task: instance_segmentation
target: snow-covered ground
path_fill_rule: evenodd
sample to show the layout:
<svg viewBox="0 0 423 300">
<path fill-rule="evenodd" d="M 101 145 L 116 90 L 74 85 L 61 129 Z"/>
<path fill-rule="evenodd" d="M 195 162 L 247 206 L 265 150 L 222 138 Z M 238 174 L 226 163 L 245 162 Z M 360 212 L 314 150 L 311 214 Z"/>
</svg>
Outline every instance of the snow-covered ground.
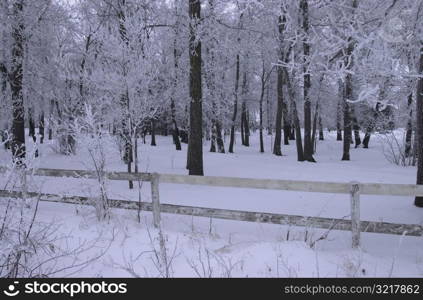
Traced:
<svg viewBox="0 0 423 300">
<path fill-rule="evenodd" d="M 169 276 L 184 276 L 284 277 L 309 276 L 313 277 L 372 276 L 423 276 L 423 238 L 366 233 L 362 233 L 362 245 L 360 250 L 351 250 L 351 232 L 331 231 L 326 238 L 319 240 L 327 231 L 316 229 L 232 221 L 162 214 L 163 233 L 166 241 Z M 265 154 L 259 153 L 258 135 L 252 135 L 251 147 L 235 146 L 235 154 L 208 153 L 209 143 L 204 145 L 204 167 L 206 175 L 301 180 L 346 182 L 351 181 L 389 183 L 415 183 L 416 169 L 412 167 L 401 167 L 387 162 L 382 151 L 381 139 L 372 136 L 369 149 L 351 149 L 351 161 L 341 161 L 342 143 L 335 140 L 335 132 L 325 133 L 326 141 L 319 141 L 315 157 L 318 163 L 296 162 L 295 143 L 282 148 L 284 156 L 278 157 L 271 154 L 272 136 L 265 136 Z M 154 248 L 159 249 L 158 231 L 153 228 L 151 213 L 143 213 L 141 223 L 137 222 L 136 211 L 113 210 L 111 221 L 97 222 L 93 208 L 51 203 L 41 203 L 37 217 L 39 221 L 48 222 L 52 220 L 61 225 L 56 234 L 67 234 L 66 242 L 77 245 L 83 241 L 94 241 L 92 247 L 77 256 L 81 262 L 107 249 L 101 257 L 90 262 L 73 276 L 164 276 L 166 268 L 159 266 L 165 257 L 156 258 Z M 160 184 L 160 201 L 164 203 L 301 215 L 342 218 L 350 215 L 350 203 L 347 195 L 229 188 Z M 363 195 L 361 199 L 361 219 L 399 223 L 423 224 L 423 210 L 415 207 L 411 197 L 371 196 Z M 140 144 L 140 171 L 186 174 L 186 144 L 181 152 L 175 150 L 170 137 L 157 136 L 157 147 Z M 81 146 L 76 156 L 65 156 L 54 153 L 48 140 L 41 148 L 41 156 L 36 163 L 39 167 L 71 169 L 89 168 L 90 163 L 86 151 Z M 37 178 L 37 184 L 46 192 L 74 195 L 93 195 L 96 181 L 73 179 Z M 109 181 L 108 186 L 109 198 L 138 201 L 138 188 L 129 191 L 127 182 Z M 115 144 L 111 141 L 107 148 L 107 169 L 125 171 L 126 167 L 121 161 Z M 142 201 L 151 201 L 149 185 L 142 185 Z M 0 157 L 3 165 L 9 161 L 10 155 L 1 148 Z M 65 270 L 54 275 L 61 276 L 72 274 L 71 270 Z"/>
</svg>

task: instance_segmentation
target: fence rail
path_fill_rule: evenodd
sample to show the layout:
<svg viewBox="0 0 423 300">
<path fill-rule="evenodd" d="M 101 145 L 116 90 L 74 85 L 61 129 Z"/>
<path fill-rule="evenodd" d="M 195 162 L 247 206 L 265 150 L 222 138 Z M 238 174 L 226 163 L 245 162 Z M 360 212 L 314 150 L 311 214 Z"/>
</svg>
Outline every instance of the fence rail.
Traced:
<svg viewBox="0 0 423 300">
<path fill-rule="evenodd" d="M 408 196 L 423 196 L 423 185 L 398 184 L 360 183 L 356 182 L 346 183 L 284 180 L 204 176 L 193 176 L 169 174 L 112 172 L 107 172 L 103 175 L 110 180 L 120 180 L 147 181 L 151 183 L 152 203 L 110 199 L 110 206 L 116 208 L 144 210 L 153 212 L 153 222 L 156 227 L 160 226 L 160 213 L 178 214 L 232 220 L 277 224 L 297 226 L 306 226 L 325 229 L 345 230 L 352 232 L 352 247 L 358 247 L 360 243 L 360 232 L 366 232 L 415 236 L 423 236 L 423 226 L 415 224 L 401 224 L 382 222 L 360 221 L 360 194 L 375 195 Z M 165 204 L 160 204 L 159 187 L 160 183 L 199 185 L 222 187 L 228 187 L 312 192 L 349 194 L 351 203 L 351 215 L 350 220 L 342 219 L 315 217 L 232 210 Z M 85 179 L 94 179 L 98 177 L 97 172 L 82 170 L 42 169 L 27 170 L 28 175 Z M 58 202 L 72 204 L 92 205 L 90 198 L 76 196 L 66 197 L 54 194 L 40 194 L 28 191 L 27 196 L 34 197 L 39 196 L 41 201 Z M 0 190 L 0 197 L 13 197 L 18 198 L 22 196 L 21 192 Z M 6 167 L 0 167 L 0 173 L 6 171 Z"/>
<path fill-rule="evenodd" d="M 175 174 L 159 174 L 159 179 L 160 183 L 199 185 L 222 187 L 228 187 L 277 190 L 330 193 L 350 194 L 351 183 L 309 181 L 305 181 L 270 179 L 258 179 L 230 177 L 202 176 L 191 176 Z M 360 194 L 375 195 L 408 196 L 423 196 L 423 185 L 407 184 L 392 184 L 370 183 L 359 183 Z M 95 171 L 81 170 L 57 169 L 41 169 L 27 170 L 28 174 L 32 174 L 37 176 L 60 177 L 95 179 L 98 175 Z M 105 172 L 105 176 L 110 180 L 116 180 L 151 181 L 152 173 Z M 6 167 L 0 167 L 0 173 L 6 171 Z"/>
</svg>

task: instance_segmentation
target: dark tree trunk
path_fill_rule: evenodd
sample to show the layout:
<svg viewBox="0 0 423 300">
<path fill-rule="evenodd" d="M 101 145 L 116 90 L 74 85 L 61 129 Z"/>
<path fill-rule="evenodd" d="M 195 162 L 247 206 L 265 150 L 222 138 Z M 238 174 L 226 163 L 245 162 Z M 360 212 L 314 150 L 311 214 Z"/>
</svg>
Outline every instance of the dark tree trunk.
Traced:
<svg viewBox="0 0 423 300">
<path fill-rule="evenodd" d="M 405 156 L 410 158 L 412 146 L 412 122 L 413 112 L 412 107 L 413 99 L 413 95 L 411 92 L 408 97 L 408 101 L 409 117 L 407 123 L 407 128 L 405 142 Z"/>
<path fill-rule="evenodd" d="M 238 91 L 239 87 L 240 71 L 240 58 L 239 54 L 237 54 L 236 59 L 236 69 L 235 80 L 234 101 L 234 107 L 232 119 L 232 123 L 231 127 L 230 136 L 229 153 L 233 153 L 235 151 L 233 151 L 235 140 L 235 124 L 237 115 L 238 103 Z"/>
<path fill-rule="evenodd" d="M 292 112 L 293 122 L 294 122 L 295 136 L 297 152 L 297 160 L 301 162 L 305 160 L 304 158 L 304 154 L 303 150 L 301 132 L 300 121 L 298 115 L 296 104 L 296 100 L 294 88 L 289 77 L 288 73 L 286 69 L 284 69 L 285 81 L 287 85 L 287 89 L 289 96 L 290 100 L 290 104 Z"/>
<path fill-rule="evenodd" d="M 352 122 L 354 130 L 354 134 L 355 148 L 358 148 L 361 143 L 360 132 L 360 127 L 357 120 L 354 107 L 352 104 L 351 109 Z"/>
<path fill-rule="evenodd" d="M 342 119 L 342 103 L 344 96 L 343 98 L 343 93 L 342 93 L 339 99 L 337 107 L 337 124 L 336 122 L 337 130 L 337 141 L 342 141 L 342 129 L 341 125 Z"/>
<path fill-rule="evenodd" d="M 277 156 L 281 156 L 282 154 L 281 148 L 282 138 L 282 126 L 283 102 L 283 72 L 282 67 L 278 67 L 277 74 L 277 106 L 275 124 L 275 138 L 273 148 L 273 154 Z"/>
<path fill-rule="evenodd" d="M 350 161 L 350 146 L 352 142 L 352 123 L 351 118 L 350 105 L 348 101 L 352 100 L 352 73 L 348 71 L 345 80 L 345 87 L 343 103 L 344 130 L 343 153 L 342 160 Z M 353 55 L 354 46 L 352 37 L 349 37 L 347 41 L 348 43 L 345 53 L 344 61 L 344 65 L 347 69 L 349 71 L 352 69 L 353 64 L 353 60 L 352 53 Z M 352 6 L 353 10 L 352 14 L 354 15 L 357 7 L 357 0 L 353 0 Z"/>
<path fill-rule="evenodd" d="M 243 112 L 245 108 L 244 107 L 245 103 L 243 102 L 241 106 L 241 122 L 240 126 L 241 140 L 241 144 L 244 145 L 245 145 L 245 140 L 244 123 L 244 114 Z"/>
<path fill-rule="evenodd" d="M 337 113 L 336 123 L 337 133 L 337 141 L 342 141 L 342 119 L 343 107 L 343 103 L 345 99 L 344 89 L 344 85 L 342 81 L 343 80 L 338 80 L 338 94 Z"/>
<path fill-rule="evenodd" d="M 32 108 L 29 108 L 28 110 L 28 114 L 29 132 L 29 138 L 30 136 L 35 144 L 37 140 L 35 130 L 35 125 Z M 35 157 L 38 157 L 38 149 L 36 149 L 35 152 Z M 34 146 L 37 147 L 37 145 Z"/>
<path fill-rule="evenodd" d="M 53 120 L 54 104 L 54 100 L 50 100 L 49 111 L 48 131 L 48 139 L 51 140 L 52 140 L 53 132 Z"/>
<path fill-rule="evenodd" d="M 265 89 L 265 71 L 264 60 L 263 62 L 261 80 L 261 91 L 259 105 L 259 126 L 260 146 L 260 152 L 263 153 L 264 153 L 264 147 L 263 128 L 263 104 Z"/>
<path fill-rule="evenodd" d="M 124 155 L 123 159 L 127 165 L 128 174 L 132 172 L 133 152 L 131 133 L 131 125 L 129 109 L 129 98 L 128 91 L 126 91 L 120 96 L 120 101 L 122 112 L 122 118 L 121 122 L 122 126 L 121 138 L 123 139 L 124 147 Z M 119 0 L 118 2 L 119 10 L 118 8 L 119 25 L 119 29 L 120 37 L 123 43 L 129 48 L 129 42 L 125 23 L 126 17 L 125 18 L 124 8 L 126 4 L 126 0 Z M 130 189 L 133 189 L 133 182 L 129 180 L 128 184 Z"/>
<path fill-rule="evenodd" d="M 243 74 L 242 96 L 243 100 L 241 110 L 241 129 L 242 145 L 249 147 L 249 138 L 250 134 L 249 123 L 248 110 L 246 98 L 247 97 L 248 89 L 247 73 L 245 71 Z"/>
<path fill-rule="evenodd" d="M 204 175 L 203 166 L 202 132 L 202 82 L 201 49 L 201 43 L 197 38 L 197 31 L 193 24 L 201 19 L 201 4 L 199 0 L 189 0 L 189 16 L 191 20 L 190 25 L 189 57 L 190 59 L 190 96 L 191 100 L 190 105 L 190 129 L 188 150 L 189 156 L 188 163 L 189 175 Z"/>
<path fill-rule="evenodd" d="M 267 133 L 268 135 L 272 135 L 272 130 L 271 113 L 271 108 L 269 94 L 269 86 L 271 85 L 267 85 L 266 92 L 266 107 L 267 125 Z"/>
<path fill-rule="evenodd" d="M 289 139 L 291 128 L 291 121 L 289 115 L 288 106 L 285 100 L 284 102 L 283 100 L 282 105 L 283 130 L 284 134 L 284 145 L 289 145 Z"/>
<path fill-rule="evenodd" d="M 366 131 L 363 141 L 363 148 L 367 149 L 368 147 L 369 149 L 369 144 L 371 135 L 371 131 L 367 130 Z"/>
<path fill-rule="evenodd" d="M 284 121 L 283 119 L 284 127 L 283 125 L 284 137 L 284 145 L 289 145 L 290 136 L 291 132 L 291 126 L 289 122 L 285 122 L 285 116 L 287 115 L 288 111 L 285 112 L 287 113 L 283 113 L 284 117 L 283 115 Z M 286 106 L 285 104 L 284 106 Z"/>
<path fill-rule="evenodd" d="M 317 128 L 318 110 L 319 106 L 317 101 L 316 105 L 313 119 L 312 134 L 312 138 L 313 154 L 315 153 L 316 149 L 316 142 Z"/>
<path fill-rule="evenodd" d="M 39 126 L 40 143 L 41 144 L 45 143 L 44 142 L 45 130 L 45 121 L 44 112 L 42 112 L 40 117 Z"/>
<path fill-rule="evenodd" d="M 131 161 L 128 161 L 127 166 L 127 172 L 130 173 L 132 172 L 132 151 L 131 153 Z M 133 182 L 131 179 L 128 183 L 129 189 L 133 189 Z M 132 150 L 132 146 L 131 149 L 129 150 Z"/>
<path fill-rule="evenodd" d="M 304 76 L 303 75 L 304 81 L 304 159 L 311 162 L 315 162 L 313 155 L 312 133 L 311 130 L 311 104 L 310 97 L 309 93 L 311 88 L 311 78 L 310 71 L 308 68 L 308 64 L 310 53 L 310 46 L 307 40 L 308 38 L 309 25 L 308 0 L 302 0 L 300 5 L 302 10 L 304 38 L 303 42 L 304 64 L 303 68 Z"/>
<path fill-rule="evenodd" d="M 178 126 L 176 120 L 175 111 L 175 107 L 174 100 L 172 97 L 171 102 L 171 114 L 173 126 L 174 127 L 172 133 L 173 141 L 175 145 L 176 150 L 181 150 L 181 142 L 179 138 L 179 131 Z"/>
<path fill-rule="evenodd" d="M 219 154 L 220 153 L 225 153 L 224 140 L 223 142 L 221 123 L 219 120 L 216 120 L 215 124 L 216 128 L 216 141 Z"/>
<path fill-rule="evenodd" d="M 179 131 L 180 135 L 181 143 L 188 144 L 188 131 L 185 129 Z"/>
<path fill-rule="evenodd" d="M 351 125 L 349 104 L 347 100 L 347 99 L 351 99 L 352 92 L 351 81 L 351 75 L 349 72 L 346 77 L 345 88 L 345 97 L 343 102 L 344 120 L 344 132 L 343 149 L 343 153 L 342 160 L 346 160 L 349 161 L 350 159 L 350 147 L 352 139 L 352 130 Z"/>
<path fill-rule="evenodd" d="M 146 138 L 148 131 L 148 129 L 147 128 L 143 128 L 142 132 L 143 144 L 146 144 Z"/>
<path fill-rule="evenodd" d="M 263 119 L 262 103 L 260 103 L 260 126 L 259 130 L 260 138 L 260 152 L 263 153 L 264 153 L 264 143 L 263 134 L 263 130 L 262 125 L 263 127 L 262 117 Z"/>
<path fill-rule="evenodd" d="M 168 122 L 167 124 L 166 119 L 164 122 L 160 122 L 161 131 L 161 135 L 165 136 L 166 138 L 168 135 Z"/>
<path fill-rule="evenodd" d="M 295 136 L 297 152 L 297 161 L 299 161 L 301 162 L 305 160 L 304 155 L 302 144 L 302 140 L 300 123 L 296 107 L 296 103 L 294 103 L 293 106 L 295 122 Z"/>
<path fill-rule="evenodd" d="M 134 155 L 134 172 L 137 173 L 139 172 L 139 168 L 138 163 L 139 163 L 138 154 L 138 138 L 139 136 L 138 131 L 138 127 L 134 135 Z"/>
<path fill-rule="evenodd" d="M 23 164 L 23 159 L 24 161 L 26 153 L 25 146 L 25 131 L 24 108 L 24 102 L 22 90 L 23 72 L 23 62 L 24 52 L 23 43 L 24 39 L 23 34 L 24 34 L 23 13 L 23 0 L 16 0 L 13 5 L 13 9 L 14 23 L 12 29 L 13 46 L 12 47 L 12 67 L 10 75 L 10 84 L 12 95 L 12 109 L 13 113 L 12 132 L 12 140 L 11 144 L 13 159 L 19 165 Z"/>
<path fill-rule="evenodd" d="M 179 64 L 179 54 L 177 48 L 177 35 L 178 33 L 176 28 L 175 27 L 175 32 L 174 47 L 173 51 L 174 59 L 174 70 L 173 87 L 171 99 L 171 116 L 173 127 L 172 135 L 176 150 L 181 150 L 181 142 L 179 136 L 179 129 L 177 124 L 176 117 L 175 101 L 174 99 L 177 88 L 178 83 L 178 79 L 177 72 Z"/>
<path fill-rule="evenodd" d="M 423 78 L 420 77 L 418 81 L 417 87 L 416 98 L 416 134 L 415 134 L 417 141 L 417 147 L 416 151 L 417 155 L 417 184 L 423 185 Z M 420 54 L 419 71 L 420 76 L 423 76 L 423 39 L 421 42 Z M 415 205 L 419 207 L 423 207 L 423 197 L 418 195 L 415 199 Z"/>
<path fill-rule="evenodd" d="M 211 135 L 210 142 L 211 140 L 210 147 L 210 152 L 216 152 L 216 134 L 215 121 L 213 118 L 211 126 Z"/>
<path fill-rule="evenodd" d="M 151 146 L 156 146 L 156 122 L 155 118 L 152 118 L 151 121 Z"/>
<path fill-rule="evenodd" d="M 282 122 L 284 106 L 283 92 L 284 76 L 283 67 L 279 66 L 277 69 L 277 103 L 275 125 L 275 138 L 273 148 L 273 154 L 277 156 L 281 156 L 282 154 L 281 148 L 282 138 Z M 286 17 L 284 9 L 282 7 L 281 14 L 278 19 L 278 29 L 279 41 L 278 58 L 281 63 L 285 60 L 283 47 L 285 27 L 286 23 Z"/>
<path fill-rule="evenodd" d="M 245 146 L 250 146 L 250 134 L 251 136 L 250 129 L 250 119 L 248 107 L 246 105 L 245 120 L 245 125 L 244 129 L 245 131 Z"/>
<path fill-rule="evenodd" d="M 28 118 L 29 132 L 28 136 L 32 138 L 34 142 L 36 142 L 35 129 L 35 123 L 33 117 L 32 108 L 29 108 L 28 111 Z"/>
<path fill-rule="evenodd" d="M 249 145 L 249 134 L 250 136 L 248 117 L 248 111 L 245 100 L 242 104 L 241 123 L 241 129 L 242 143 L 243 145 L 248 147 Z"/>
<path fill-rule="evenodd" d="M 369 148 L 369 144 L 372 132 L 373 132 L 378 116 L 378 107 L 377 105 L 371 120 L 369 120 L 369 123 L 366 129 L 365 138 L 364 136 L 363 143 L 363 148 Z"/>
<path fill-rule="evenodd" d="M 0 87 L 1 95 L 5 96 L 7 87 L 8 75 L 8 71 L 6 67 L 3 62 L 0 61 Z M 8 134 L 8 125 L 5 125 L 9 122 L 4 122 L 2 125 L 0 121 L 0 130 L 1 140 L 6 150 L 10 149 L 10 144 Z"/>
<path fill-rule="evenodd" d="M 291 140 L 295 140 L 295 126 L 291 125 L 290 124 L 290 128 L 289 139 Z M 291 114 L 292 116 L 292 113 Z"/>
<path fill-rule="evenodd" d="M 320 114 L 318 119 L 319 127 L 319 140 L 322 141 L 324 140 L 324 133 L 323 128 L 321 115 Z"/>
</svg>

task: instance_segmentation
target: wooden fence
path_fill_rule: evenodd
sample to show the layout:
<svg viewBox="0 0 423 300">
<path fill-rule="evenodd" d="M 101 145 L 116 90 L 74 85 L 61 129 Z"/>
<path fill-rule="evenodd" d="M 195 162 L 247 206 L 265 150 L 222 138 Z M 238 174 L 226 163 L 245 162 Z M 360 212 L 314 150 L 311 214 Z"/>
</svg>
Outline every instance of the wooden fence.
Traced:
<svg viewBox="0 0 423 300">
<path fill-rule="evenodd" d="M 107 172 L 103 175 L 110 180 L 123 180 L 146 181 L 151 183 L 152 203 L 110 199 L 109 202 L 111 207 L 128 209 L 137 209 L 153 212 L 154 227 L 160 226 L 160 213 L 166 213 L 234 220 L 298 226 L 306 226 L 325 229 L 344 230 L 352 232 L 352 246 L 356 249 L 360 244 L 360 232 L 366 232 L 415 236 L 423 236 L 423 226 L 415 224 L 399 224 L 383 222 L 360 221 L 360 195 L 419 196 L 423 196 L 423 185 L 363 183 L 353 182 L 347 183 L 281 180 L 204 176 L 193 176 L 170 174 L 145 173 Z M 259 189 L 345 194 L 350 194 L 351 210 L 351 220 L 330 218 L 254 212 L 165 204 L 160 204 L 159 187 L 160 183 L 180 184 Z M 35 169 L 26 171 L 35 176 L 66 177 L 84 179 L 97 179 L 97 172 L 80 170 Z M 40 196 L 43 201 L 90 205 L 90 198 L 74 196 L 68 197 L 52 194 L 40 194 L 28 191 L 27 195 L 31 197 Z M 20 197 L 21 193 L 16 191 L 0 190 L 0 197 Z M 0 167 L 0 173 L 7 171 L 4 167 Z"/>
</svg>

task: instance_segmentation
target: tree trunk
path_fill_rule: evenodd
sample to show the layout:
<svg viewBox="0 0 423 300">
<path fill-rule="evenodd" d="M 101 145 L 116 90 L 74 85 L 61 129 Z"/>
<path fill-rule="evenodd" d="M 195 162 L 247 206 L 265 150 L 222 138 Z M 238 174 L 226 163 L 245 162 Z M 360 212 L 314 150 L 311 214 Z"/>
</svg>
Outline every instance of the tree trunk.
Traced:
<svg viewBox="0 0 423 300">
<path fill-rule="evenodd" d="M 30 136 L 35 144 L 37 140 L 35 130 L 35 125 L 32 108 L 30 108 L 29 107 L 28 112 L 29 134 L 29 138 Z M 39 155 L 38 149 L 36 149 L 35 152 L 35 157 L 38 157 Z M 37 147 L 37 145 L 34 146 Z"/>
<path fill-rule="evenodd" d="M 295 91 L 288 73 L 285 67 L 284 69 L 284 73 L 285 81 L 287 85 L 287 89 L 289 96 L 290 100 L 290 104 L 292 112 L 293 122 L 294 122 L 295 136 L 297 152 L 297 160 L 301 162 L 305 160 L 304 158 L 304 154 L 303 150 L 301 132 L 300 121 L 298 115 L 296 104 Z"/>
<path fill-rule="evenodd" d="M 8 79 L 8 71 L 6 67 L 3 62 L 0 61 L 0 88 L 1 94 L 4 98 L 6 96 L 6 92 Z M 9 128 L 7 119 L 3 122 L 0 121 L 0 130 L 1 140 L 6 150 L 10 149 L 10 145 L 8 134 L 8 130 Z"/>
<path fill-rule="evenodd" d="M 241 144 L 244 145 L 245 145 L 245 141 L 244 124 L 244 115 L 243 111 L 245 110 L 245 104 L 246 103 L 242 102 L 241 109 L 241 122 L 240 126 L 241 140 Z"/>
<path fill-rule="evenodd" d="M 352 138 L 352 132 L 350 116 L 350 111 L 349 106 L 348 99 L 351 99 L 352 92 L 351 81 L 351 75 L 349 72 L 346 77 L 345 88 L 345 97 L 343 102 L 344 122 L 344 132 L 343 149 L 343 153 L 342 160 L 346 160 L 349 161 L 350 159 L 350 146 Z"/>
<path fill-rule="evenodd" d="M 311 130 L 311 103 L 309 94 L 311 87 L 311 78 L 310 71 L 308 67 L 310 52 L 310 46 L 307 40 L 308 38 L 309 25 L 308 0 L 302 0 L 300 5 L 302 10 L 303 24 L 302 24 L 304 33 L 303 48 L 304 59 L 303 63 L 304 93 L 304 159 L 310 162 L 315 162 L 313 155 L 312 133 Z"/>
<path fill-rule="evenodd" d="M 13 158 L 16 164 L 22 165 L 26 155 L 25 144 L 25 131 L 24 108 L 24 102 L 22 89 L 23 73 L 23 61 L 24 53 L 23 42 L 24 38 L 23 36 L 24 32 L 23 15 L 23 0 L 16 0 L 13 5 L 13 9 L 14 23 L 12 29 L 13 46 L 12 47 L 12 67 L 10 77 L 10 84 L 12 95 L 12 109 L 13 113 L 12 132 L 12 141 L 11 145 Z"/>
<path fill-rule="evenodd" d="M 350 161 L 350 146 L 352 142 L 352 125 L 351 118 L 350 105 L 348 101 L 352 100 L 352 76 L 351 72 L 347 72 L 345 80 L 345 86 L 343 106 L 344 126 L 344 130 L 343 153 L 342 160 Z M 348 71 L 351 71 L 353 64 L 353 59 L 352 54 L 354 49 L 353 38 L 349 37 L 346 42 L 348 42 L 346 50 L 346 54 L 344 58 L 344 65 Z M 352 16 L 354 14 L 358 4 L 357 0 L 353 0 L 352 6 L 353 10 Z M 353 20 L 350 24 L 352 25 Z"/>
<path fill-rule="evenodd" d="M 218 120 L 216 120 L 216 144 L 217 142 L 218 153 L 225 153 L 225 149 L 224 142 L 222 135 L 222 129 L 221 122 Z"/>
<path fill-rule="evenodd" d="M 156 122 L 155 118 L 152 118 L 151 121 L 151 146 L 156 146 L 156 131 L 155 127 Z"/>
<path fill-rule="evenodd" d="M 245 99 L 247 95 L 248 89 L 247 75 L 245 71 L 243 75 L 242 96 L 243 100 L 241 110 L 241 131 L 242 143 L 243 145 L 248 147 L 249 145 L 249 139 L 250 133 L 249 126 L 248 109 L 246 99 Z"/>
<path fill-rule="evenodd" d="M 271 113 L 271 108 L 269 94 L 269 86 L 271 85 L 267 85 L 266 92 L 266 107 L 267 125 L 267 133 L 268 135 L 272 135 L 272 130 Z"/>
<path fill-rule="evenodd" d="M 312 134 L 312 138 L 313 154 L 315 153 L 316 149 L 316 143 L 317 127 L 318 113 L 319 105 L 318 107 L 318 102 L 316 102 L 316 105 L 313 119 Z"/>
<path fill-rule="evenodd" d="M 282 138 L 282 126 L 283 102 L 283 72 L 282 67 L 278 67 L 277 72 L 277 105 L 275 125 L 275 138 L 273 148 L 273 154 L 277 156 L 282 156 L 281 146 Z"/>
<path fill-rule="evenodd" d="M 295 132 L 295 128 L 294 127 L 296 126 L 291 125 L 290 137 L 288 138 L 291 140 L 295 140 L 296 138 Z"/>
<path fill-rule="evenodd" d="M 173 97 L 171 100 L 171 115 L 173 127 L 172 135 L 176 150 L 181 150 L 181 142 L 179 136 L 179 131 L 178 126 L 176 121 L 175 110 L 175 105 Z"/>
<path fill-rule="evenodd" d="M 239 87 L 240 71 L 240 58 L 239 54 L 237 54 L 236 59 L 236 69 L 235 80 L 234 101 L 234 107 L 233 112 L 231 129 L 230 134 L 230 138 L 229 153 L 233 153 L 235 151 L 233 151 L 235 140 L 235 124 L 237 115 L 238 101 L 238 91 Z"/>
<path fill-rule="evenodd" d="M 128 91 L 126 90 L 120 97 L 120 102 L 122 113 L 122 118 L 121 122 L 122 126 L 121 137 L 123 141 L 124 145 L 124 155 L 123 159 L 127 165 L 127 170 L 130 174 L 132 170 L 133 152 L 131 132 L 131 128 L 130 107 Z M 126 5 L 126 0 L 119 0 L 118 3 L 119 7 L 118 11 L 119 23 L 119 29 L 120 37 L 123 43 L 129 48 L 129 42 L 125 22 L 124 6 Z M 133 182 L 129 180 L 128 184 L 130 189 L 133 189 Z M 126 74 L 123 75 L 126 76 Z"/>
<path fill-rule="evenodd" d="M 351 107 L 351 112 L 352 122 L 354 130 L 354 134 L 355 148 L 358 148 L 361 143 L 360 132 L 360 127 L 357 120 L 354 107 L 354 104 L 352 104 Z"/>
<path fill-rule="evenodd" d="M 137 173 L 139 172 L 139 168 L 138 149 L 138 126 L 134 134 L 134 168 L 134 172 Z"/>
<path fill-rule="evenodd" d="M 343 110 L 344 92 L 344 85 L 342 81 L 340 80 L 338 80 L 338 94 L 337 113 L 336 121 L 337 135 L 337 141 L 342 141 L 342 114 Z"/>
<path fill-rule="evenodd" d="M 215 121 L 216 120 L 212 119 L 211 130 L 211 137 L 210 142 L 211 140 L 210 147 L 210 152 L 216 152 L 216 134 Z"/>
<path fill-rule="evenodd" d="M 248 116 L 248 112 L 245 100 L 242 104 L 241 123 L 241 129 L 242 143 L 243 145 L 248 147 L 249 145 L 249 136 L 250 134 L 249 129 Z"/>
<path fill-rule="evenodd" d="M 418 81 L 417 87 L 416 98 L 416 122 L 417 128 L 416 128 L 417 150 L 416 148 L 417 154 L 417 184 L 423 185 L 423 78 L 420 77 Z M 419 75 L 423 76 L 423 40 L 419 43 L 421 43 L 420 54 L 419 71 Z M 423 197 L 418 195 L 415 199 L 415 205 L 419 207 L 423 207 Z"/>
<path fill-rule="evenodd" d="M 265 89 L 265 71 L 264 60 L 263 62 L 262 70 L 261 83 L 261 91 L 259 105 L 259 120 L 260 124 L 259 125 L 260 145 L 260 152 L 263 153 L 264 153 L 264 148 L 263 129 L 263 104 Z"/>
<path fill-rule="evenodd" d="M 372 132 L 373 132 L 378 116 L 378 106 L 377 104 L 371 120 L 369 120 L 369 123 L 366 129 L 365 138 L 364 136 L 363 143 L 363 148 L 369 148 L 369 144 Z"/>
<path fill-rule="evenodd" d="M 283 95 L 284 74 L 283 67 L 279 66 L 277 69 L 277 106 L 276 110 L 275 131 L 275 138 L 273 148 L 273 154 L 277 156 L 281 156 L 282 154 L 281 148 L 282 136 L 282 122 L 284 106 Z M 279 41 L 278 58 L 281 63 L 285 60 L 283 47 L 286 22 L 286 13 L 283 7 L 281 7 L 281 14 L 278 19 L 278 33 Z"/>
<path fill-rule="evenodd" d="M 283 123 L 284 141 L 284 145 L 289 145 L 290 136 L 291 132 L 291 125 L 289 121 L 287 122 L 285 122 L 285 117 L 288 113 L 287 109 L 286 112 L 287 113 L 283 112 Z M 284 106 L 286 106 L 285 104 Z"/>
<path fill-rule="evenodd" d="M 42 112 L 40 117 L 39 126 L 40 143 L 41 144 L 45 143 L 44 142 L 45 130 L 45 121 L 44 112 Z"/>
<path fill-rule="evenodd" d="M 178 49 L 177 51 L 176 42 L 176 35 L 177 33 L 175 31 L 175 36 L 173 50 L 173 57 L 175 65 L 173 66 L 175 67 L 174 72 L 172 96 L 170 99 L 170 112 L 172 120 L 173 128 L 172 135 L 176 150 L 182 150 L 180 138 L 179 140 L 179 132 L 178 125 L 176 121 L 175 97 L 175 93 L 178 86 L 178 76 L 177 76 L 179 61 L 178 63 L 179 58 Z"/>
<path fill-rule="evenodd" d="M 35 121 L 34 123 L 32 108 L 29 108 L 28 111 L 28 125 L 29 127 L 28 136 L 32 138 L 34 142 L 36 142 L 35 129 Z"/>
<path fill-rule="evenodd" d="M 197 29 L 192 25 L 201 19 L 201 4 L 199 0 L 189 0 L 190 33 L 189 49 L 190 69 L 190 96 L 191 100 L 190 105 L 190 129 L 188 151 L 189 158 L 188 161 L 189 175 L 204 175 L 203 166 L 202 132 L 202 82 L 201 49 L 201 43 L 198 39 L 197 34 Z"/>
<path fill-rule="evenodd" d="M 283 123 L 284 141 L 284 145 L 289 145 L 289 140 L 291 128 L 291 123 L 289 115 L 288 106 L 285 100 L 282 103 L 282 113 Z"/>
<path fill-rule="evenodd" d="M 318 120 L 319 126 L 319 140 L 322 141 L 324 140 L 324 134 L 321 115 L 320 113 L 319 116 Z"/>
<path fill-rule="evenodd" d="M 412 107 L 413 99 L 413 95 L 411 92 L 408 97 L 408 103 L 409 117 L 407 123 L 407 128 L 405 142 L 405 155 L 406 157 L 410 157 L 412 146 L 411 148 L 412 142 L 412 122 L 413 112 Z"/>
<path fill-rule="evenodd" d="M 48 139 L 51 140 L 52 140 L 53 132 L 53 120 L 54 104 L 54 100 L 50 100 L 49 111 L 48 128 Z"/>
</svg>

